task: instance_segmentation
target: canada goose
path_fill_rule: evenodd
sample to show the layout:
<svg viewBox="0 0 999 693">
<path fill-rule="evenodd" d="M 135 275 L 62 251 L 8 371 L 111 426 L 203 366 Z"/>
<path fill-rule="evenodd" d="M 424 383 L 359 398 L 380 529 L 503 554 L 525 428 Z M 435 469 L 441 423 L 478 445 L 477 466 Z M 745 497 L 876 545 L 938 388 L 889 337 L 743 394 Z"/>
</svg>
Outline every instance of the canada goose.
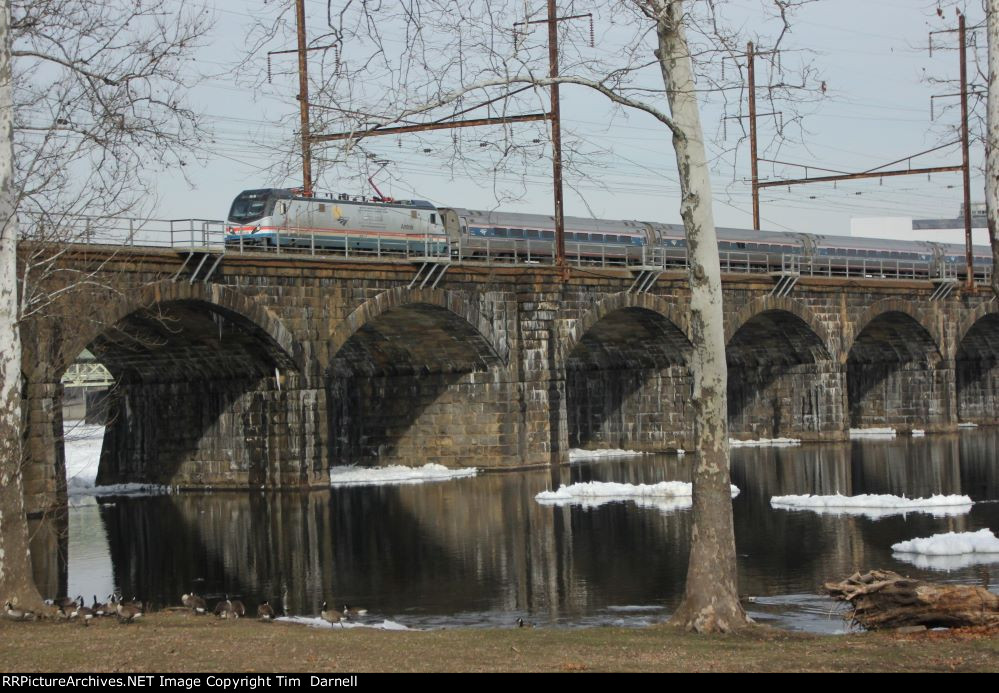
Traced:
<svg viewBox="0 0 999 693">
<path fill-rule="evenodd" d="M 117 601 L 115 595 L 111 594 L 108 597 L 106 602 L 98 606 L 95 610 L 95 615 L 100 616 L 112 616 L 117 614 Z M 96 604 L 96 595 L 94 598 Z"/>
<path fill-rule="evenodd" d="M 116 611 L 119 623 L 129 623 L 144 616 L 142 610 L 130 604 L 125 604 L 119 602 L 116 607 Z"/>
<path fill-rule="evenodd" d="M 268 621 L 273 620 L 275 616 L 274 610 L 269 603 L 269 599 L 262 604 L 258 605 L 257 612 L 258 619 Z"/>
<path fill-rule="evenodd" d="M 226 618 L 232 618 L 237 619 L 245 616 L 246 610 L 244 604 L 239 600 L 231 600 L 228 594 L 226 594 L 225 605 L 226 603 L 225 609 L 226 613 L 221 617 Z"/>
<path fill-rule="evenodd" d="M 94 613 L 93 609 L 86 607 L 82 596 L 78 596 L 78 604 L 76 608 L 71 610 L 69 614 L 70 619 L 78 618 L 82 619 L 84 625 L 89 625 L 89 621 L 93 619 Z"/>
<path fill-rule="evenodd" d="M 228 599 L 218 601 L 214 608 L 213 612 L 216 617 L 221 618 L 227 618 L 229 614 L 229 604 Z"/>
<path fill-rule="evenodd" d="M 239 600 L 230 600 L 230 609 L 233 615 L 237 618 L 245 617 L 246 613 L 246 609 L 244 604 Z"/>
<path fill-rule="evenodd" d="M 4 604 L 4 614 L 7 619 L 17 621 L 32 621 L 37 619 L 36 615 L 32 611 L 14 608 L 10 601 L 6 601 Z"/>
<path fill-rule="evenodd" d="M 181 601 L 184 606 L 191 609 L 196 614 L 201 615 L 206 613 L 206 604 L 204 599 L 192 593 L 187 595 L 186 593 L 182 595 Z"/>
<path fill-rule="evenodd" d="M 517 624 L 518 628 L 535 628 L 537 625 L 531 622 L 526 622 L 521 618 L 517 618 Z"/>
<path fill-rule="evenodd" d="M 70 609 L 77 606 L 77 599 L 71 599 L 68 597 L 63 598 L 58 598 L 52 601 L 51 604 L 62 610 Z"/>
<path fill-rule="evenodd" d="M 335 610 L 328 610 L 326 601 L 324 601 L 322 605 L 321 616 L 322 619 L 328 622 L 332 625 L 338 623 L 343 627 L 342 619 L 344 615 L 340 612 Z"/>
<path fill-rule="evenodd" d="M 349 619 L 354 619 L 360 616 L 367 614 L 367 609 L 362 608 L 358 607 L 350 607 L 349 605 L 345 604 L 343 608 L 343 615 Z"/>
</svg>

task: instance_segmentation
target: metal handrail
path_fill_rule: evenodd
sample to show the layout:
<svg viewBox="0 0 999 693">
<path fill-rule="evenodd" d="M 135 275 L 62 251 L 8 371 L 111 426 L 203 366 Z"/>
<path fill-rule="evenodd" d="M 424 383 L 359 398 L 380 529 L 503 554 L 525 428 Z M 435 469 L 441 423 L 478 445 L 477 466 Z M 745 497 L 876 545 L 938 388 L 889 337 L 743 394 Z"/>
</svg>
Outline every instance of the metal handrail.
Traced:
<svg viewBox="0 0 999 693">
<path fill-rule="evenodd" d="M 430 235 L 406 239 L 387 239 L 377 236 L 315 234 L 312 230 L 289 227 L 276 230 L 267 246 L 252 242 L 242 234 L 228 234 L 226 221 L 205 219 L 158 219 L 78 217 L 54 225 L 49 219 L 21 214 L 21 239 L 47 242 L 156 248 L 227 253 L 268 252 L 279 254 L 337 257 L 352 260 L 382 259 L 412 261 L 417 259 L 511 265 L 552 265 L 554 242 L 549 239 L 505 239 L 490 237 L 462 237 L 458 240 Z M 965 278 L 966 272 L 961 262 L 861 258 L 850 256 L 804 256 L 797 254 L 770 255 L 759 251 L 723 251 L 718 255 L 722 272 L 745 274 L 794 274 L 813 277 L 932 280 Z M 592 243 L 572 241 L 566 243 L 566 259 L 569 266 L 597 268 L 683 270 L 689 265 L 685 247 Z M 991 282 L 992 266 L 975 266 L 974 281 L 985 284 Z"/>
</svg>

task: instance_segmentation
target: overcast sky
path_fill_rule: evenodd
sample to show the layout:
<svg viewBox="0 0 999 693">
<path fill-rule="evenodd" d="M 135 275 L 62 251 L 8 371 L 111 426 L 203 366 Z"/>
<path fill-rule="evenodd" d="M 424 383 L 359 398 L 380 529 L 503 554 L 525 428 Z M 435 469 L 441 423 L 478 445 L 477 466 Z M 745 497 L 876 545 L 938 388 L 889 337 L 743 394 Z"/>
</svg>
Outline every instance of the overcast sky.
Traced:
<svg viewBox="0 0 999 693">
<path fill-rule="evenodd" d="M 959 123 L 956 107 L 941 113 L 944 104 L 957 105 L 957 99 L 941 99 L 934 108 L 937 121 L 931 121 L 930 96 L 954 90 L 927 82 L 926 76 L 957 79 L 957 51 L 937 49 L 928 56 L 928 31 L 957 25 L 952 9 L 940 20 L 932 0 L 820 0 L 801 9 L 785 45 L 790 56 L 805 48 L 827 87 L 825 100 L 809 107 L 804 142 L 783 148 L 776 159 L 844 171 L 864 170 L 934 147 L 952 138 L 948 131 Z M 215 0 L 218 19 L 215 35 L 199 57 L 200 69 L 217 73 L 192 95 L 194 106 L 205 113 L 216 137 L 203 153 L 208 164 L 186 167 L 193 186 L 178 176 L 163 174 L 158 182 L 160 217 L 224 218 L 233 197 L 242 189 L 301 185 L 298 178 L 276 179 L 269 170 L 275 146 L 291 146 L 297 120 L 296 81 L 285 78 L 253 91 L 223 73 L 245 52 L 247 27 L 253 14 L 272 12 L 276 0 Z M 563 87 L 563 128 L 599 155 L 599 164 L 583 168 L 588 177 L 571 176 L 566 194 L 567 214 L 678 222 L 678 186 L 671 143 L 662 126 L 644 114 L 612 119 L 609 108 L 584 89 Z M 762 213 L 764 228 L 848 234 L 850 217 L 867 216 L 956 217 L 962 198 L 960 173 L 843 183 L 763 190 Z M 440 206 L 496 207 L 492 181 L 469 181 L 437 157 L 422 153 L 426 142 L 383 138 L 369 147 L 392 162 L 379 178 L 388 195 L 429 199 Z M 752 225 L 747 142 L 738 149 L 736 166 L 720 163 L 713 179 L 717 224 L 746 227 Z M 545 169 L 530 172 L 526 199 L 504 209 L 551 214 L 551 192 Z M 732 120 L 721 129 L 717 110 L 706 108 L 703 117 L 706 136 L 735 145 L 740 127 Z M 912 161 L 913 168 L 961 163 L 960 148 L 954 147 Z M 751 28 L 758 0 L 732 0 L 731 19 Z M 326 23 L 326 0 L 305 0 L 309 24 L 318 34 Z M 760 166 L 762 178 L 800 177 L 801 169 Z M 355 181 L 323 181 L 332 191 L 371 194 L 372 190 L 359 190 Z M 980 2 L 972 0 L 968 8 L 969 26 L 981 20 Z M 972 201 L 984 200 L 981 176 L 973 176 Z M 956 46 L 956 34 L 937 37 L 934 45 Z M 766 139 L 773 122 L 761 117 L 761 139 Z M 983 153 L 979 145 L 972 150 L 972 163 L 980 163 Z M 259 55 L 254 64 L 265 70 L 266 55 Z M 444 134 L 436 146 L 446 148 L 449 135 Z"/>
</svg>

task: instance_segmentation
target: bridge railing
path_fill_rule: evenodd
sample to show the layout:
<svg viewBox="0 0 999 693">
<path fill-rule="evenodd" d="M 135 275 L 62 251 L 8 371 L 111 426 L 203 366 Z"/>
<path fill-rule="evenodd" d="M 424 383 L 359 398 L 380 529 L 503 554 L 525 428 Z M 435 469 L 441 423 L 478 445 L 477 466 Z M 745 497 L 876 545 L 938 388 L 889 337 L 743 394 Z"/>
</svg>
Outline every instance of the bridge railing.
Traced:
<svg viewBox="0 0 999 693">
<path fill-rule="evenodd" d="M 899 259 L 868 258 L 845 256 L 819 256 L 805 257 L 798 255 L 783 255 L 781 265 L 781 272 L 785 274 L 796 274 L 803 276 L 871 278 L 876 279 L 904 279 L 927 280 L 957 276 L 957 268 L 942 262 Z"/>
<path fill-rule="evenodd" d="M 553 242 L 549 239 L 509 239 L 482 237 L 464 237 L 456 241 L 438 235 L 404 239 L 375 236 L 317 234 L 306 229 L 288 228 L 278 229 L 266 239 L 251 239 L 239 234 L 227 234 L 225 221 L 204 219 L 159 219 L 78 217 L 56 220 L 23 213 L 19 219 L 22 239 L 130 247 L 145 247 L 232 253 L 267 252 L 334 257 L 347 259 L 400 260 L 429 259 L 442 262 L 482 262 L 491 264 L 548 265 L 553 261 Z M 719 255 L 722 272 L 752 274 L 794 274 L 808 276 L 930 280 L 935 279 L 962 279 L 967 275 L 963 262 L 920 261 L 839 256 L 772 255 L 754 251 L 722 251 Z M 570 241 L 566 243 L 566 262 L 575 267 L 681 270 L 688 266 L 685 248 L 676 248 Z M 991 281 L 992 266 L 975 266 L 975 282 L 988 285 Z"/>
<path fill-rule="evenodd" d="M 22 239 L 66 244 L 71 243 L 131 247 L 219 249 L 224 245 L 225 225 L 223 221 L 202 219 L 147 219 L 120 217 L 106 218 L 88 216 L 54 219 L 32 214 L 21 214 L 19 218 L 20 235 Z"/>
</svg>

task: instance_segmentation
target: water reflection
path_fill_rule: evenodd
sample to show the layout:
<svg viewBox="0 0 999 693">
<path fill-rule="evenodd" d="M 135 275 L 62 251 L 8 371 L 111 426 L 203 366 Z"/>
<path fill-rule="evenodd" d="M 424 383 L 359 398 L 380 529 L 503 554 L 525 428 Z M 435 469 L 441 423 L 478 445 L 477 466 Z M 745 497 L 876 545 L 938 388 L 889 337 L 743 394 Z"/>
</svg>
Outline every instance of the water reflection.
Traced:
<svg viewBox="0 0 999 693">
<path fill-rule="evenodd" d="M 212 493 L 104 500 L 69 510 L 69 593 L 104 594 L 112 588 L 161 604 L 177 604 L 182 592 L 240 595 L 251 607 L 267 598 L 297 614 L 317 614 L 322 601 L 365 605 L 375 618 L 387 617 L 410 626 L 513 624 L 519 615 L 542 624 L 645 623 L 662 619 L 678 602 L 685 580 L 690 511 L 664 512 L 626 502 L 591 508 L 539 505 L 533 495 L 551 486 L 551 472 L 486 474 L 447 483 L 393 487 L 350 487 L 310 493 Z M 734 503 L 741 592 L 752 597 L 751 612 L 781 625 L 821 631 L 843 628 L 827 600 L 813 596 L 821 583 L 862 569 L 885 568 L 941 580 L 941 573 L 893 558 L 891 543 L 946 531 L 999 530 L 999 503 L 977 504 L 968 515 L 939 518 L 915 512 L 882 519 L 771 509 L 772 495 L 887 493 L 912 497 L 937 493 L 970 494 L 975 501 L 999 500 L 999 475 L 996 471 L 997 430 L 977 430 L 956 435 L 783 448 L 741 448 L 733 451 L 733 481 L 742 491 Z M 560 472 L 563 480 L 650 483 L 669 480 L 690 481 L 692 457 L 647 456 L 575 465 Z M 49 597 L 63 583 L 52 561 L 35 563 Z M 943 574 L 946 579 L 980 582 L 981 568 L 967 567 Z"/>
</svg>

